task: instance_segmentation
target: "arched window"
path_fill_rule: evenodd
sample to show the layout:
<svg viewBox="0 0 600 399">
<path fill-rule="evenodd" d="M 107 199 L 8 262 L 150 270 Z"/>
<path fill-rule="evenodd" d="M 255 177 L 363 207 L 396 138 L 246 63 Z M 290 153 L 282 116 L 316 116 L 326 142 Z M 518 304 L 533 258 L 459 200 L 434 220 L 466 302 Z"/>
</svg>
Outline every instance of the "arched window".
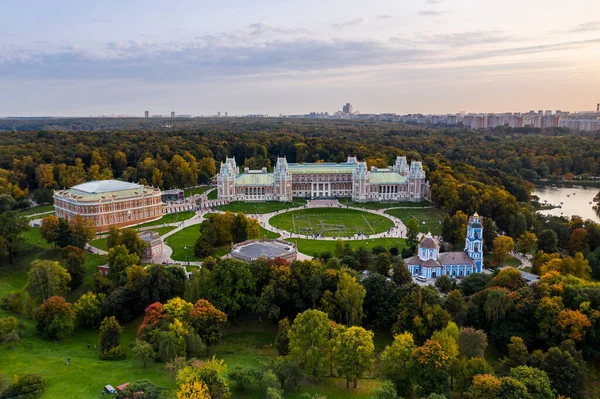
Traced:
<svg viewBox="0 0 600 399">
<path fill-rule="evenodd" d="M 475 231 L 474 233 L 474 237 L 475 239 L 479 239 L 479 232 Z"/>
<path fill-rule="evenodd" d="M 477 252 L 479 252 L 479 244 L 477 243 L 475 243 L 474 247 L 474 251 Z"/>
</svg>

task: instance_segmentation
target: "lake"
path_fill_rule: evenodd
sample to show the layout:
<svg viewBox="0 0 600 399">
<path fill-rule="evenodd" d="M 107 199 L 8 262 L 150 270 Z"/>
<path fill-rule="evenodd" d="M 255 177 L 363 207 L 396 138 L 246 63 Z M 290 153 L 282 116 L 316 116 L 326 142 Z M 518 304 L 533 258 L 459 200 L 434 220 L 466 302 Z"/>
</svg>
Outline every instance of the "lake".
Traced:
<svg viewBox="0 0 600 399">
<path fill-rule="evenodd" d="M 563 216 L 571 217 L 576 214 L 585 220 L 590 219 L 600 223 L 600 217 L 593 208 L 593 199 L 599 192 L 600 188 L 596 187 L 572 186 L 541 186 L 536 186 L 533 194 L 538 196 L 542 205 L 546 199 L 550 204 L 561 205 L 561 208 L 556 208 L 549 210 L 541 210 L 540 213 L 548 215 Z"/>
</svg>

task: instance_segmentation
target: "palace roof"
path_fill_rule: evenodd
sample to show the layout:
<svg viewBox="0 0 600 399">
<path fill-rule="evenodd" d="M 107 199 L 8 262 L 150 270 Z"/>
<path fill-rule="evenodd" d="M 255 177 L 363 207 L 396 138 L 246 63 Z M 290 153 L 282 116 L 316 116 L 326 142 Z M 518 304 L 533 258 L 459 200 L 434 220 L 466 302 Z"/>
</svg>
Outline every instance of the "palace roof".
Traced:
<svg viewBox="0 0 600 399">
<path fill-rule="evenodd" d="M 407 178 L 396 172 L 380 171 L 371 171 L 370 174 L 370 183 L 377 184 L 402 184 L 407 182 Z"/>
<path fill-rule="evenodd" d="M 296 163 L 289 163 L 288 166 L 288 170 L 293 174 L 317 174 L 324 173 L 328 174 L 353 173 L 354 169 L 356 169 L 357 165 L 356 163 L 306 163 L 302 164 Z"/>
<path fill-rule="evenodd" d="M 91 201 L 114 200 L 127 198 L 138 197 L 144 194 L 149 194 L 161 191 L 155 187 L 154 189 L 138 184 L 114 180 L 103 180 L 101 181 L 92 181 L 77 185 L 67 190 L 59 190 L 55 191 L 54 197 L 72 201 Z"/>
<path fill-rule="evenodd" d="M 267 173 L 243 173 L 236 178 L 236 184 L 242 185 L 269 186 L 273 185 L 274 181 L 273 174 Z"/>
</svg>

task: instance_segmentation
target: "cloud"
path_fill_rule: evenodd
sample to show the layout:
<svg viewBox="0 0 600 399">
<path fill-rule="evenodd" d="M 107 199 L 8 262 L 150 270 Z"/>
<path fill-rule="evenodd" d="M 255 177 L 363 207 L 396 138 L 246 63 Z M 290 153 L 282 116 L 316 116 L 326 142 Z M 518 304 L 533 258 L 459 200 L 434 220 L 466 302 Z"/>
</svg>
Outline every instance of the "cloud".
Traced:
<svg viewBox="0 0 600 399">
<path fill-rule="evenodd" d="M 308 29 L 300 28 L 289 28 L 278 26 L 273 26 L 268 24 L 262 23 L 252 23 L 247 27 L 251 30 L 250 34 L 256 36 L 267 34 L 292 34 L 309 33 Z"/>
<path fill-rule="evenodd" d="M 337 29 L 364 24 L 366 22 L 366 18 L 360 17 L 351 20 L 340 23 L 334 24 L 333 23 L 332 27 Z"/>
<path fill-rule="evenodd" d="M 394 17 L 393 15 L 386 14 L 382 14 L 384 15 L 377 15 L 375 18 L 379 20 L 383 20 L 395 18 Z"/>
<path fill-rule="evenodd" d="M 592 22 L 583 23 L 575 26 L 568 30 L 567 32 L 572 33 L 579 33 L 592 32 L 599 31 L 600 29 L 600 21 L 590 21 Z"/>
<path fill-rule="evenodd" d="M 475 31 L 467 31 L 455 33 L 419 36 L 410 43 L 415 45 L 426 44 L 437 46 L 458 47 L 466 47 L 474 45 L 484 44 L 503 43 L 518 40 L 522 40 L 522 38 L 513 36 L 503 31 L 496 30 L 486 31 L 477 30 Z M 405 39 L 404 43 L 408 43 Z"/>
<path fill-rule="evenodd" d="M 444 14 L 448 12 L 447 11 L 441 10 L 422 10 L 418 12 L 417 15 L 422 16 L 439 16 Z"/>
<path fill-rule="evenodd" d="M 444 0 L 426 0 L 426 4 L 438 4 L 442 2 Z"/>
</svg>

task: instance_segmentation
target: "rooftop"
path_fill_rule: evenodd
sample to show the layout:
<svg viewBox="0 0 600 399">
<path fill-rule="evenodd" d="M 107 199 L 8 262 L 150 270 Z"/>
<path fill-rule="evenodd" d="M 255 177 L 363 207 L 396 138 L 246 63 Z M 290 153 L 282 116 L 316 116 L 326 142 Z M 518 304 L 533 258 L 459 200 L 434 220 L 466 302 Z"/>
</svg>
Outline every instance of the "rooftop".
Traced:
<svg viewBox="0 0 600 399">
<path fill-rule="evenodd" d="M 143 187 L 138 184 L 132 183 L 116 180 L 103 180 L 99 181 L 92 181 L 77 185 L 71 188 L 75 190 L 90 194 L 94 194 L 127 190 L 132 189 L 139 189 Z"/>
<path fill-rule="evenodd" d="M 292 253 L 297 253 L 294 244 L 279 240 L 254 240 L 246 243 L 241 243 L 235 246 L 232 252 L 233 255 L 238 254 L 247 259 L 256 259 L 262 257 L 271 259 L 288 255 Z"/>
</svg>

